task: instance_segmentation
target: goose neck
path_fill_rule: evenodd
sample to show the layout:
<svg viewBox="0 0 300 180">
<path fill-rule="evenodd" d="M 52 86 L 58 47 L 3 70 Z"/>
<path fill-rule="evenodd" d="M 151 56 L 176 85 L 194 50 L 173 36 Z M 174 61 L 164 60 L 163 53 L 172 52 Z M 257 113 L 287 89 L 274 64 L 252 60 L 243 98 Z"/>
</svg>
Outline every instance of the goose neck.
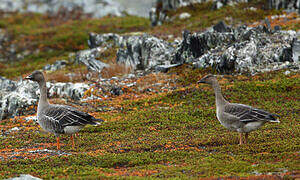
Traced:
<svg viewBox="0 0 300 180">
<path fill-rule="evenodd" d="M 218 106 L 227 104 L 226 103 L 226 101 L 223 96 L 221 90 L 221 88 L 218 82 L 217 81 L 213 81 L 212 86 L 214 90 L 216 99 L 216 105 Z"/>
<path fill-rule="evenodd" d="M 40 83 L 39 81 L 40 95 L 39 102 L 38 106 L 41 107 L 39 106 L 44 106 L 49 104 L 47 96 L 47 90 L 46 83 L 45 81 L 41 81 Z"/>
</svg>

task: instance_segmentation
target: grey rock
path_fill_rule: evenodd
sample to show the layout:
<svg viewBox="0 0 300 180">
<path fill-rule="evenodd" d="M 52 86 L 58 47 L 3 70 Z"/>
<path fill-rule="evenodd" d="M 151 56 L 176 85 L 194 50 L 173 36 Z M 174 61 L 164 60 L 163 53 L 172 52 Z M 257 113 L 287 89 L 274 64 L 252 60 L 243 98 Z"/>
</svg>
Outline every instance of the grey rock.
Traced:
<svg viewBox="0 0 300 180">
<path fill-rule="evenodd" d="M 117 34 L 112 33 L 102 34 L 97 34 L 92 32 L 90 33 L 89 34 L 89 38 L 88 42 L 89 48 L 104 47 L 121 46 L 122 46 L 123 41 L 123 37 Z"/>
<path fill-rule="evenodd" d="M 0 87 L 1 91 L 8 91 L 8 92 L 12 91 L 16 89 L 16 84 L 15 82 L 0 76 Z"/>
<path fill-rule="evenodd" d="M 192 15 L 186 12 L 183 12 L 185 13 L 181 13 L 179 16 L 179 19 L 183 20 L 186 19 L 190 18 L 191 16 Z"/>
<path fill-rule="evenodd" d="M 297 0 L 268 0 L 268 7 L 266 8 L 271 9 L 277 9 L 277 10 L 281 9 L 292 10 L 296 10 L 297 10 L 297 8 L 299 13 L 300 4 L 299 6 L 299 1 Z"/>
<path fill-rule="evenodd" d="M 79 51 L 76 55 L 75 62 L 78 63 L 82 63 L 86 65 L 88 69 L 89 70 L 97 72 L 101 72 L 103 68 L 108 67 L 109 65 L 98 60 L 95 58 L 100 58 L 101 53 L 105 51 L 107 49 L 99 48 L 94 48 L 92 49 Z"/>
<path fill-rule="evenodd" d="M 207 51 L 212 48 L 214 48 L 218 46 L 230 44 L 234 42 L 235 38 L 233 33 L 219 33 L 215 32 L 195 33 L 191 34 L 190 32 L 184 30 L 183 35 L 183 40 L 179 47 L 176 51 L 176 54 L 174 59 L 173 64 L 181 64 L 192 61 L 197 58 L 201 56 Z"/>
<path fill-rule="evenodd" d="M 183 51 L 177 51 L 182 53 L 180 57 L 185 61 L 192 58 L 194 67 L 199 68 L 213 67 L 218 71 L 222 73 L 243 72 L 248 72 L 252 74 L 259 72 L 288 68 L 294 68 L 299 69 L 299 64 L 293 63 L 292 56 L 292 51 L 291 44 L 295 36 L 295 32 L 288 32 L 268 33 L 263 27 L 256 27 L 254 28 L 237 28 L 231 33 L 220 33 L 216 36 L 220 36 L 225 40 L 219 43 L 215 43 L 213 38 L 202 38 L 212 36 L 211 32 L 207 32 L 198 34 L 192 34 L 188 35 L 185 41 L 190 42 L 191 37 L 195 43 L 185 43 L 185 47 Z M 203 44 L 214 44 L 214 47 L 206 45 L 204 47 Z M 202 46 L 198 45 L 201 41 Z M 231 35 L 236 36 L 233 39 Z M 193 48 L 192 46 L 197 46 Z"/>
<path fill-rule="evenodd" d="M 218 0 L 217 0 L 215 1 L 214 2 L 212 8 L 212 10 L 215 10 L 219 9 L 224 6 L 223 2 Z"/>
<path fill-rule="evenodd" d="M 154 3 L 155 5 L 156 0 L 114 0 L 117 2 L 123 7 L 126 12 L 127 13 L 131 15 L 140 16 L 147 18 L 149 15 L 149 11 L 152 7 Z"/>
<path fill-rule="evenodd" d="M 84 92 L 88 90 L 90 88 L 89 85 L 82 83 L 55 83 L 55 84 L 47 82 L 47 86 L 49 94 L 49 97 L 54 97 L 56 96 L 66 98 L 70 98 L 74 100 L 79 100 L 84 96 Z"/>
<path fill-rule="evenodd" d="M 122 88 L 117 86 L 112 86 L 110 90 L 110 93 L 113 95 L 118 96 L 122 94 L 123 94 Z"/>
<path fill-rule="evenodd" d="M 281 26 L 277 25 L 275 25 L 274 28 L 275 31 L 280 31 L 281 30 Z"/>
<path fill-rule="evenodd" d="M 224 21 L 220 21 L 220 22 L 213 26 L 214 31 L 219 32 L 230 32 L 231 30 L 225 23 Z"/>
<path fill-rule="evenodd" d="M 288 70 L 284 72 L 285 75 L 289 75 L 290 73 L 290 71 Z"/>
<path fill-rule="evenodd" d="M 9 92 L 2 89 L 0 91 L 0 120 L 6 118 L 13 117 L 19 115 L 25 114 L 24 109 L 36 104 L 38 99 L 39 94 L 38 87 L 37 83 L 29 81 L 24 81 L 20 80 L 20 81 L 14 83 L 16 87 L 15 89 L 9 89 Z M 49 94 L 49 97 L 56 97 L 69 98 L 75 100 L 80 100 L 84 96 L 84 92 L 90 88 L 89 85 L 82 83 L 49 83 L 48 81 L 47 86 Z"/>
<path fill-rule="evenodd" d="M 170 64 L 171 57 L 174 55 L 174 51 L 175 49 L 172 44 L 165 41 L 149 35 L 145 34 L 141 36 L 130 36 L 126 41 L 126 48 L 120 48 L 117 53 L 117 62 L 122 63 L 135 69 L 148 70 L 153 68 L 158 65 L 163 65 Z"/>
<path fill-rule="evenodd" d="M 6 179 L 9 180 L 41 180 L 41 179 L 28 174 L 22 174 L 18 177 L 17 177 Z"/>
<path fill-rule="evenodd" d="M 279 57 L 279 61 L 283 62 L 290 61 L 288 62 L 293 62 L 293 55 L 292 48 L 290 47 L 287 47 L 283 48 L 280 52 Z"/>
<path fill-rule="evenodd" d="M 298 63 L 300 62 L 300 40 L 295 38 L 293 41 L 292 45 L 293 61 L 293 62 Z"/>
<path fill-rule="evenodd" d="M 155 70 L 158 72 L 162 72 L 166 73 L 167 72 L 172 68 L 180 66 L 182 64 L 173 64 L 171 65 L 159 65 L 155 67 Z"/>
<path fill-rule="evenodd" d="M 67 65 L 67 61 L 65 60 L 60 60 L 58 61 L 57 61 L 53 64 L 48 64 L 42 68 L 44 69 L 42 70 L 51 71 L 56 71 L 63 68 Z"/>
</svg>

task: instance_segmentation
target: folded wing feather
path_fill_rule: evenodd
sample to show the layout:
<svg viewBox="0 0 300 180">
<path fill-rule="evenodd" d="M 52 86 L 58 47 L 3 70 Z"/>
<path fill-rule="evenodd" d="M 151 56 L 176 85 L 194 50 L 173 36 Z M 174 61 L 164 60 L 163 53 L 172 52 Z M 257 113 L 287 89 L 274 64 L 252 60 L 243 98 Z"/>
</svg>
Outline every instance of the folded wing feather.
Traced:
<svg viewBox="0 0 300 180">
<path fill-rule="evenodd" d="M 73 107 L 60 105 L 50 105 L 44 112 L 44 117 L 46 118 L 54 124 L 56 124 L 56 126 L 64 127 L 69 126 L 83 126 L 87 124 L 97 124 L 94 122 L 95 118 L 94 117 L 86 113 L 79 111 Z"/>
<path fill-rule="evenodd" d="M 236 117 L 241 121 L 246 123 L 250 122 L 259 121 L 271 121 L 275 122 L 279 121 L 275 118 L 280 116 L 277 115 L 275 114 L 272 114 L 263 110 L 254 108 L 253 107 L 241 104 L 237 104 L 233 103 L 225 106 L 225 112 L 230 114 Z"/>
</svg>

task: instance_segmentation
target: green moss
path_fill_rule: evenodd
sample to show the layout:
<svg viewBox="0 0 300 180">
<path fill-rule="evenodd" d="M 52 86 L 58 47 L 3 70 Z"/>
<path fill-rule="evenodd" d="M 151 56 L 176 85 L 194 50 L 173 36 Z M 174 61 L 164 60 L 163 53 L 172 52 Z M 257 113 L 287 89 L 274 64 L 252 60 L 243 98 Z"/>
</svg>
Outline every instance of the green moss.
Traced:
<svg viewBox="0 0 300 180">
<path fill-rule="evenodd" d="M 11 78 L 19 76 L 22 74 L 31 72 L 33 70 L 41 68 L 48 63 L 61 58 L 67 57 L 68 53 L 77 51 L 88 48 L 87 43 L 89 32 L 104 33 L 123 33 L 137 31 L 145 31 L 150 28 L 148 19 L 133 16 L 117 17 L 112 17 L 108 16 L 100 19 L 89 19 L 69 20 L 65 21 L 58 19 L 55 17 L 49 17 L 45 15 L 33 14 L 16 14 L 14 15 L 0 19 L 0 26 L 6 29 L 9 34 L 13 38 L 12 43 L 15 43 L 19 49 L 27 49 L 33 51 L 40 51 L 40 53 L 34 54 L 27 56 L 22 60 L 18 62 L 9 63 L 5 65 L 6 69 L 0 69 L 0 75 Z M 112 56 L 107 61 L 112 60 Z"/>
<path fill-rule="evenodd" d="M 137 172 L 152 172 L 144 175 L 153 178 L 160 178 L 195 179 L 199 177 L 250 176 L 255 172 L 263 173 L 289 171 L 299 171 L 298 161 L 299 139 L 298 121 L 299 117 L 298 111 L 299 103 L 297 85 L 299 81 L 297 74 L 293 73 L 289 76 L 285 76 L 282 71 L 258 75 L 254 78 L 246 77 L 241 81 L 230 76 L 222 86 L 225 97 L 232 102 L 244 103 L 276 113 L 282 116 L 281 123 L 271 123 L 267 124 L 257 131 L 250 133 L 249 144 L 239 146 L 237 133 L 226 130 L 216 119 L 214 105 L 214 95 L 210 87 L 205 89 L 206 85 L 195 87 L 195 82 L 183 89 L 169 93 L 136 101 L 126 101 L 119 103 L 122 107 L 120 111 L 102 116 L 108 121 L 97 127 L 89 126 L 84 129 L 76 139 L 76 150 L 73 151 L 67 137 L 61 139 L 63 151 L 73 153 L 69 156 L 56 156 L 34 159 L 12 160 L 2 160 L 0 173 L 4 178 L 26 173 L 45 178 L 98 178 L 102 177 L 120 178 L 129 176 L 133 178 Z M 1 139 L 0 144 L 0 149 L 7 148 L 26 148 L 45 143 L 55 142 L 55 137 L 51 135 L 46 135 L 24 128 L 22 131 Z M 196 70 L 189 75 L 197 73 L 202 77 L 203 72 Z M 4 126 L 13 123 L 9 121 L 5 121 L 0 124 Z M 114 121 L 118 115 L 120 120 Z M 55 146 L 49 148 L 55 150 Z M 30 143 L 26 142 L 30 139 Z"/>
</svg>

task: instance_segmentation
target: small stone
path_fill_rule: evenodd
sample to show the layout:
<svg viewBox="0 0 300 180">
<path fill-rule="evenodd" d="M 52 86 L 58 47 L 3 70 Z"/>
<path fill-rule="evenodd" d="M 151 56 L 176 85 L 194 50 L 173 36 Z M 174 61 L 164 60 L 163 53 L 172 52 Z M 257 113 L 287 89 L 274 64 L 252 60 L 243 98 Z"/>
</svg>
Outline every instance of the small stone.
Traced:
<svg viewBox="0 0 300 180">
<path fill-rule="evenodd" d="M 216 4 L 216 9 L 219 9 L 224 6 L 222 2 L 221 1 L 217 1 Z"/>
<path fill-rule="evenodd" d="M 281 26 L 279 25 L 275 25 L 274 28 L 275 31 L 280 31 L 281 30 Z"/>
<path fill-rule="evenodd" d="M 15 127 L 11 129 L 10 128 L 9 132 L 17 131 L 21 130 L 17 127 Z"/>
<path fill-rule="evenodd" d="M 31 120 L 35 122 L 37 122 L 37 116 L 29 116 L 24 119 L 27 121 L 31 121 Z"/>
<path fill-rule="evenodd" d="M 17 177 L 6 179 L 9 180 L 43 180 L 41 179 L 28 174 L 22 174 L 18 177 Z"/>
<path fill-rule="evenodd" d="M 186 12 L 183 12 L 185 13 L 181 13 L 179 16 L 179 19 L 183 20 L 186 19 L 190 18 L 191 16 L 192 15 Z"/>
<path fill-rule="evenodd" d="M 173 64 L 171 65 L 160 65 L 155 67 L 155 70 L 159 72 L 164 72 L 165 73 L 169 71 L 170 69 L 181 65 L 182 64 Z"/>
<path fill-rule="evenodd" d="M 285 75 L 289 75 L 290 73 L 290 71 L 288 70 L 284 72 Z"/>
</svg>

